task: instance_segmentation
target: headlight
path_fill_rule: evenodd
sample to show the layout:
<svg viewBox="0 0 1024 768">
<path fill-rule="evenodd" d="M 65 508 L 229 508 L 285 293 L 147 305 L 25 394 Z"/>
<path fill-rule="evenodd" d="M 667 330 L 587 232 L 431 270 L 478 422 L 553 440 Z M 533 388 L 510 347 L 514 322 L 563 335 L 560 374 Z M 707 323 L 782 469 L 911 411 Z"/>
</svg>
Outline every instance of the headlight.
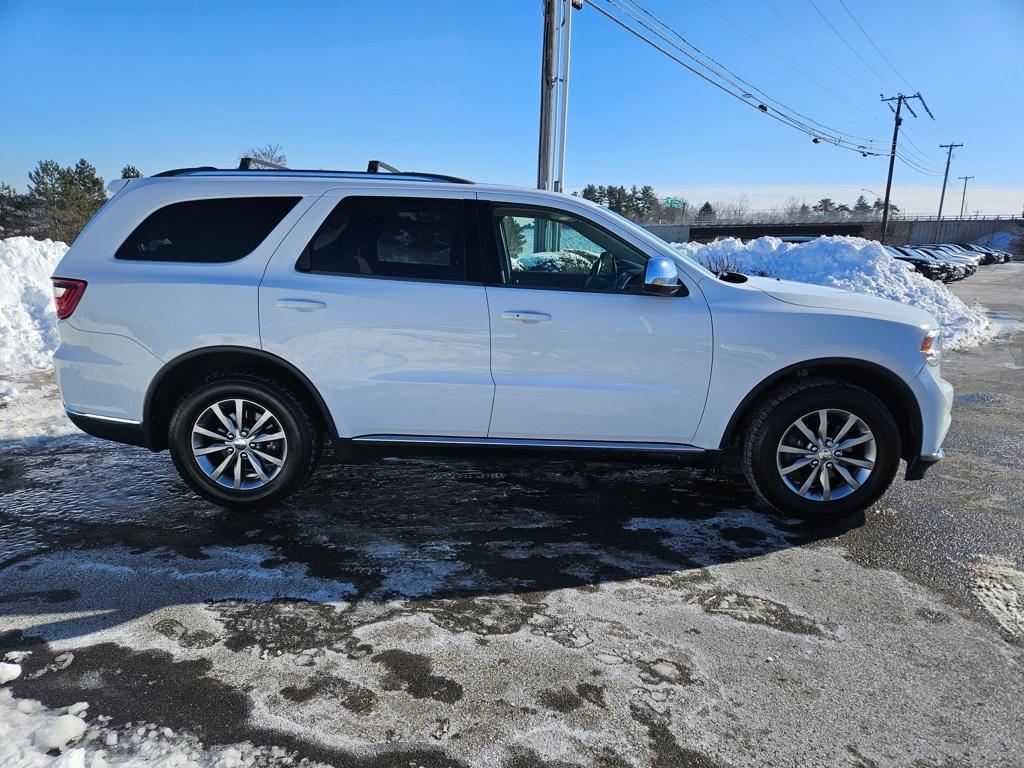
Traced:
<svg viewBox="0 0 1024 768">
<path fill-rule="evenodd" d="M 941 329 L 932 329 L 926 335 L 921 343 L 920 350 L 923 357 L 928 364 L 933 366 L 937 366 L 941 363 L 942 349 L 942 333 Z"/>
</svg>

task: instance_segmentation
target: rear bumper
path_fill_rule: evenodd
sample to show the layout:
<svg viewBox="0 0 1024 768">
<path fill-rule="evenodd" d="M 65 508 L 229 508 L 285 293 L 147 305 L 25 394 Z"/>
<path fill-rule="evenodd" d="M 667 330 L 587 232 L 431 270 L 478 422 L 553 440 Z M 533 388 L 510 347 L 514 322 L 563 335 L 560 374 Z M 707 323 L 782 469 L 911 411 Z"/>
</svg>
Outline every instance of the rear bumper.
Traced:
<svg viewBox="0 0 1024 768">
<path fill-rule="evenodd" d="M 145 430 L 143 423 L 121 419 L 82 413 L 66 407 L 66 413 L 71 421 L 80 429 L 91 436 L 126 444 L 143 447 L 150 448 L 147 429 Z"/>
</svg>

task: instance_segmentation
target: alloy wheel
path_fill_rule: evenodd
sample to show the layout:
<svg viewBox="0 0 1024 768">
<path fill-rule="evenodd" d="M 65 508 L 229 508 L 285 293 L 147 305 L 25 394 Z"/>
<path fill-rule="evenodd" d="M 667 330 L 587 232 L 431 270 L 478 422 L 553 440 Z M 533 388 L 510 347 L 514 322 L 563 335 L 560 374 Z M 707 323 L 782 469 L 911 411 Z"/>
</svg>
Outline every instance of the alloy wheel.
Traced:
<svg viewBox="0 0 1024 768">
<path fill-rule="evenodd" d="M 284 429 L 278 417 L 266 406 L 248 399 L 232 398 L 217 401 L 205 408 L 193 424 L 191 435 L 192 454 L 202 472 L 212 481 L 223 487 L 234 490 L 249 491 L 261 488 L 272 482 L 280 473 L 287 459 L 288 443 Z"/>
<path fill-rule="evenodd" d="M 806 414 L 795 421 L 785 430 L 777 448 L 776 462 L 778 471 L 785 486 L 799 497 L 813 501 L 829 502 L 849 496 L 866 482 L 874 469 L 877 452 L 875 437 L 868 425 L 857 415 L 842 409 L 818 409 Z"/>
</svg>

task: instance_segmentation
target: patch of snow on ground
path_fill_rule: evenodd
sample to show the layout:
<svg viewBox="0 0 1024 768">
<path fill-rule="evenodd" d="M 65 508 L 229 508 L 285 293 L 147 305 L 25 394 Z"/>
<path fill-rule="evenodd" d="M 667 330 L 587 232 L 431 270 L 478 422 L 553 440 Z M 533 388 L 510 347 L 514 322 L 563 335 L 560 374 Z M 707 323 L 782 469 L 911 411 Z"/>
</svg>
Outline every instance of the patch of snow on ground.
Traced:
<svg viewBox="0 0 1024 768">
<path fill-rule="evenodd" d="M 1024 641 L 1024 572 L 1016 567 L 1015 563 L 1006 558 L 997 556 L 978 556 L 972 567 L 973 575 L 972 591 L 982 605 L 996 620 L 1005 631 L 1019 641 Z"/>
<path fill-rule="evenodd" d="M 932 314 L 945 331 L 944 343 L 947 349 L 963 349 L 989 341 L 996 335 L 998 328 L 987 318 L 983 309 L 967 305 L 944 285 L 927 279 L 917 273 L 909 271 L 904 263 L 892 257 L 878 242 L 852 237 L 823 237 L 804 243 L 787 243 L 773 237 L 763 237 L 745 243 L 739 239 L 727 238 L 707 244 L 693 243 L 673 243 L 674 247 L 687 256 L 716 271 L 723 268 L 755 275 L 761 275 L 831 287 L 875 296 L 922 309 Z"/>
<path fill-rule="evenodd" d="M 186 768 L 238 768 L 242 766 L 273 766 L 298 763 L 296 756 L 279 747 L 259 747 L 246 743 L 223 747 L 207 747 L 194 737 L 176 734 L 170 729 L 150 723 L 137 727 L 114 728 L 104 716 L 90 718 L 82 702 L 60 710 L 51 710 L 33 700 L 15 698 L 9 689 L 0 689 L 0 766 L 16 766 L 20 768 Z M 61 750 L 62 754 L 54 759 L 46 750 Z"/>
<path fill-rule="evenodd" d="M 21 674 L 21 665 L 14 663 L 0 662 L 0 685 L 10 682 L 18 678 Z"/>
<path fill-rule="evenodd" d="M 68 248 L 64 243 L 49 240 L 39 241 L 29 237 L 13 237 L 0 240 L 0 378 L 10 377 L 27 369 L 43 369 L 49 367 L 52 353 L 58 342 L 51 278 L 54 268 Z"/>
<path fill-rule="evenodd" d="M 10 381 L 0 381 L 0 440 L 27 440 L 62 436 L 81 433 L 65 414 L 55 379 L 50 372 L 39 371 L 26 376 L 19 376 Z"/>
</svg>

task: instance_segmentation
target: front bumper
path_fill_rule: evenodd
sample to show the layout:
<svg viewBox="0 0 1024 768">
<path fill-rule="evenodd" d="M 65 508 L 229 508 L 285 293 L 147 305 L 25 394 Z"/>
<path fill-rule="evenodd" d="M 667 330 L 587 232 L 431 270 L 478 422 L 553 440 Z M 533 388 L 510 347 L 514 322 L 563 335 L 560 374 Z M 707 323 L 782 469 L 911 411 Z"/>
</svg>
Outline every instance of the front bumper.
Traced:
<svg viewBox="0 0 1024 768">
<path fill-rule="evenodd" d="M 952 385 L 941 377 L 939 367 L 924 365 L 921 371 L 911 384 L 911 388 L 917 400 L 921 416 L 921 442 L 917 454 L 908 460 L 906 480 L 917 480 L 922 478 L 927 470 L 944 457 L 942 444 L 950 426 L 954 392 Z"/>
<path fill-rule="evenodd" d="M 928 469 L 929 469 L 944 458 L 944 453 L 941 449 L 934 453 L 915 457 L 908 462 L 905 479 L 909 481 L 919 480 L 923 478 Z"/>
</svg>

